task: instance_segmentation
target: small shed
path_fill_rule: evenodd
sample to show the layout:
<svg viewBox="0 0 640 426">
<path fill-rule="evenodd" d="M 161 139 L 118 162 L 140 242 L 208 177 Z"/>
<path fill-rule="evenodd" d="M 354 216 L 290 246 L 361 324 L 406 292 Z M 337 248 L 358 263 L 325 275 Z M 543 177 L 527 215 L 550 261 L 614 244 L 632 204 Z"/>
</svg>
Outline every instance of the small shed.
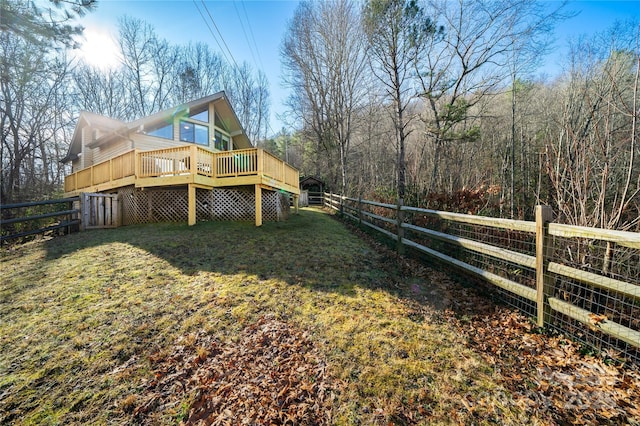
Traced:
<svg viewBox="0 0 640 426">
<path fill-rule="evenodd" d="M 309 205 L 323 205 L 323 195 L 325 188 L 325 184 L 322 180 L 317 177 L 312 176 L 308 176 L 300 179 L 299 186 L 301 191 L 308 191 L 308 201 Z"/>
</svg>

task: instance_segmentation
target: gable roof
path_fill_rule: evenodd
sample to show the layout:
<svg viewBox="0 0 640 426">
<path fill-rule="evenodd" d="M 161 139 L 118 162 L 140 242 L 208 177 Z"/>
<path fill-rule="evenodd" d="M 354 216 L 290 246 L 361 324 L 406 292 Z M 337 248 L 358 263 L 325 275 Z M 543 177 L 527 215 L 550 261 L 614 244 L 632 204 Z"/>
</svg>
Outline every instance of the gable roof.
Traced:
<svg viewBox="0 0 640 426">
<path fill-rule="evenodd" d="M 104 128 L 106 130 L 110 129 L 114 129 L 123 125 L 125 123 L 120 120 L 115 119 L 108 117 L 95 113 L 87 111 L 81 111 L 84 120 L 86 120 L 88 124 L 94 127 Z"/>
<path fill-rule="evenodd" d="M 188 114 L 192 109 L 196 109 L 212 102 L 216 103 L 215 109 L 220 112 L 225 124 L 234 140 L 244 145 L 252 146 L 237 116 L 231 106 L 223 90 L 214 94 L 174 107 L 163 110 L 153 114 L 127 123 L 87 111 L 81 111 L 67 155 L 60 160 L 63 164 L 76 158 L 82 150 L 81 129 L 87 125 L 104 130 L 108 133 L 86 146 L 93 148 L 107 144 L 134 131 L 149 127 L 164 121 L 171 120 L 177 115 Z M 210 116 L 210 120 L 215 119 Z"/>
<path fill-rule="evenodd" d="M 91 112 L 82 110 L 81 112 L 72 137 L 72 141 L 69 147 L 67 155 L 59 161 L 63 163 L 76 159 L 82 148 L 81 139 L 82 141 L 81 129 L 88 125 L 110 132 L 122 127 L 125 123 L 119 120 L 114 119 Z"/>
<path fill-rule="evenodd" d="M 306 176 L 308 177 L 300 178 L 299 183 L 301 188 L 303 185 L 308 186 L 317 185 L 322 186 L 320 187 L 325 186 L 325 183 L 317 177 L 313 176 Z"/>
</svg>

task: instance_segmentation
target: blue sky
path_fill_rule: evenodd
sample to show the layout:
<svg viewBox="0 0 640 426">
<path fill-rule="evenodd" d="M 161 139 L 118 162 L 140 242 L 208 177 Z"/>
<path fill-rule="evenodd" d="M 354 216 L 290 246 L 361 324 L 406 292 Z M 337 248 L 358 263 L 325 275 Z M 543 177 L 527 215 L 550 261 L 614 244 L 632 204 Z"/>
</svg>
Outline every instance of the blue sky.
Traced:
<svg viewBox="0 0 640 426">
<path fill-rule="evenodd" d="M 263 69 L 269 79 L 272 100 L 271 127 L 277 133 L 282 127 L 282 122 L 277 117 L 285 112 L 284 102 L 288 93 L 282 86 L 280 59 L 280 47 L 282 38 L 297 5 L 296 0 L 265 0 L 243 1 L 220 0 L 212 1 L 206 0 L 205 3 L 236 62 L 248 61 L 254 68 Z M 207 42 L 213 50 L 221 51 L 192 0 L 99 0 L 97 9 L 81 21 L 91 37 L 91 31 L 115 35 L 118 17 L 125 15 L 140 18 L 151 24 L 159 35 L 175 43 L 187 43 L 191 41 Z M 541 70 L 552 77 L 560 71 L 559 63 L 565 52 L 569 40 L 608 29 L 616 20 L 622 21 L 632 18 L 640 18 L 640 1 L 571 1 L 567 10 L 578 12 L 578 15 L 564 22 L 556 29 L 554 50 L 550 53 Z M 560 3 L 548 0 L 550 6 Z M 104 49 L 93 49 L 102 51 L 102 57 L 106 56 Z M 196 1 L 202 11 L 200 0 Z"/>
</svg>

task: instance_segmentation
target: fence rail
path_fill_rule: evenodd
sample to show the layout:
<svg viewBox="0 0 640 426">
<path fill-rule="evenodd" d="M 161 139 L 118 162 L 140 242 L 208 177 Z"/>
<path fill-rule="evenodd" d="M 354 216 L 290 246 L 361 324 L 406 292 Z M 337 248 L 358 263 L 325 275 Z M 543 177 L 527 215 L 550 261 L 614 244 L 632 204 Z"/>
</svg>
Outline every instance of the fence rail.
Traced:
<svg viewBox="0 0 640 426">
<path fill-rule="evenodd" d="M 363 225 L 380 232 L 397 242 L 400 252 L 407 246 L 496 286 L 506 302 L 535 318 L 538 326 L 558 329 L 596 349 L 620 351 L 629 359 L 640 363 L 640 234 L 636 233 L 583 227 L 552 223 L 552 212 L 548 206 L 536 206 L 536 222 L 483 217 L 352 198 L 329 193 L 324 193 L 325 206 L 337 211 Z"/>
<path fill-rule="evenodd" d="M 62 199 L 0 205 L 0 211 L 2 219 L 0 219 L 0 242 L 4 242 L 39 234 L 43 234 L 52 231 L 63 229 L 68 233 L 72 232 L 73 228 L 78 226 L 80 222 L 77 216 L 80 212 L 80 208 L 74 208 L 74 203 L 79 202 L 79 197 L 71 197 Z M 51 207 L 55 211 L 41 212 L 26 211 L 28 210 L 42 210 L 42 206 Z"/>
</svg>

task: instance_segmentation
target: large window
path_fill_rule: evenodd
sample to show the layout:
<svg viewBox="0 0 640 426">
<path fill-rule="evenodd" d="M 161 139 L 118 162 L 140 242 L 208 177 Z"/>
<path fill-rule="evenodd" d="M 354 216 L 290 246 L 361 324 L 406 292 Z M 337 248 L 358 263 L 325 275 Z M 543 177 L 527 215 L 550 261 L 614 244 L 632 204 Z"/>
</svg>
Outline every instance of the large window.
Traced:
<svg viewBox="0 0 640 426">
<path fill-rule="evenodd" d="M 209 131 L 208 126 L 201 125 L 187 121 L 180 121 L 180 140 L 182 141 L 194 143 L 207 146 L 210 144 L 208 142 L 209 138 Z"/>
<path fill-rule="evenodd" d="M 230 137 L 227 135 L 216 129 L 214 132 L 214 148 L 222 151 L 231 150 L 230 141 Z"/>
<path fill-rule="evenodd" d="M 148 135 L 166 139 L 173 139 L 173 124 L 160 123 L 160 124 L 154 126 L 150 126 L 150 127 L 144 130 L 144 133 Z"/>
</svg>

